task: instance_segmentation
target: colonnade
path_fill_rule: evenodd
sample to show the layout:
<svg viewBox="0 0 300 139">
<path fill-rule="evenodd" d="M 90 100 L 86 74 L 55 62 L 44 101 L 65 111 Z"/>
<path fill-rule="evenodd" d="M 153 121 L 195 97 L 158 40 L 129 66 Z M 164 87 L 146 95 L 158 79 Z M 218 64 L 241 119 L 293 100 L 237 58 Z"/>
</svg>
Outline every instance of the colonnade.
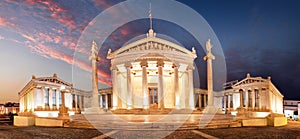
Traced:
<svg viewBox="0 0 300 139">
<path fill-rule="evenodd" d="M 192 68 L 188 67 L 186 71 L 180 71 L 180 73 L 187 74 L 187 79 L 183 82 L 186 82 L 187 86 L 182 86 L 189 89 L 187 95 L 183 94 L 186 91 L 181 91 L 179 87 L 180 84 L 179 79 L 180 79 L 179 74 L 179 65 L 172 65 L 172 70 L 169 75 L 174 74 L 172 77 L 173 87 L 173 96 L 175 97 L 169 99 L 173 99 L 172 103 L 173 108 L 179 109 L 184 107 L 185 108 L 189 108 L 194 109 L 194 103 L 193 76 L 193 72 Z M 157 80 L 158 104 L 158 108 L 164 109 L 166 105 L 164 101 L 165 94 L 164 85 L 165 87 L 164 80 L 164 70 L 165 65 L 164 61 L 158 60 L 156 64 L 157 70 L 156 72 L 157 76 Z M 149 75 L 148 66 L 148 61 L 142 61 L 140 62 L 141 82 L 141 87 L 143 102 L 143 109 L 149 109 L 149 92 L 148 73 Z M 132 87 L 138 83 L 132 83 L 133 71 L 131 63 L 125 63 L 126 75 L 126 84 L 127 88 L 126 97 L 128 98 L 122 98 L 126 100 L 127 109 L 131 109 L 134 108 L 133 103 L 134 99 L 133 98 L 133 91 Z M 113 109 L 118 109 L 121 99 L 119 99 L 120 93 L 118 89 L 122 89 L 118 83 L 117 75 L 121 73 L 116 66 L 112 66 L 112 71 L 113 93 Z M 180 101 L 184 101 L 185 105 L 181 107 Z M 187 96 L 184 100 L 180 97 Z"/>
<path fill-rule="evenodd" d="M 62 103 L 62 94 L 58 87 L 38 86 L 34 86 L 33 89 L 25 93 L 23 94 L 25 95 L 20 96 L 20 111 L 27 111 L 46 110 L 57 110 L 61 107 Z M 83 95 L 75 94 L 68 90 L 65 94 L 65 103 L 66 107 L 75 111 L 79 111 L 79 110 L 84 108 L 84 97 Z"/>
</svg>

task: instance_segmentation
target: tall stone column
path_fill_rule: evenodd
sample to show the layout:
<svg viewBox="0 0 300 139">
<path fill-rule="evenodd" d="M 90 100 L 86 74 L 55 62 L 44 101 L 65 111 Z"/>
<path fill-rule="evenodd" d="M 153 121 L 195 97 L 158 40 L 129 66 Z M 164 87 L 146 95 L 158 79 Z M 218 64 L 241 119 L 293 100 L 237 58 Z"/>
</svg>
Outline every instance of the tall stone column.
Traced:
<svg viewBox="0 0 300 139">
<path fill-rule="evenodd" d="M 132 92 L 131 77 L 131 64 L 127 64 L 129 65 L 126 65 L 127 73 L 127 109 L 132 109 L 132 103 L 133 105 L 132 100 Z"/>
<path fill-rule="evenodd" d="M 119 95 L 118 90 L 117 75 L 117 71 L 118 72 L 116 69 L 112 69 L 112 75 L 113 89 L 113 94 L 112 92 L 113 98 L 113 105 L 112 109 L 115 110 L 118 108 L 118 99 Z M 100 98 L 100 102 L 101 104 L 101 100 Z"/>
<path fill-rule="evenodd" d="M 212 54 L 211 50 L 212 46 L 210 42 L 210 40 L 209 39 L 206 43 L 206 47 L 207 53 L 205 57 L 204 58 L 205 61 L 207 61 L 207 83 L 208 99 L 208 104 L 207 108 L 208 107 L 206 112 L 210 113 L 214 113 L 218 110 L 214 107 L 214 102 L 213 85 L 213 81 L 212 64 L 212 60 L 216 59 L 214 58 L 216 57 Z"/>
<path fill-rule="evenodd" d="M 141 61 L 142 71 L 142 87 L 143 99 L 144 97 L 143 101 L 143 105 L 144 109 L 149 109 L 149 99 L 148 92 L 147 73 L 147 68 L 146 70 L 147 63 L 148 62 L 144 61 L 142 63 Z"/>
<path fill-rule="evenodd" d="M 188 77 L 189 91 L 189 108 L 191 109 L 195 109 L 194 102 L 194 92 L 193 77 L 193 71 L 191 66 L 188 70 Z"/>
<path fill-rule="evenodd" d="M 176 109 L 180 109 L 180 101 L 179 86 L 179 80 L 178 71 L 178 67 L 176 66 L 174 66 L 174 85 L 175 99 L 175 105 Z"/>
<path fill-rule="evenodd" d="M 163 69 L 164 63 L 163 61 L 159 61 L 157 62 L 158 70 L 158 104 L 159 102 L 158 107 L 159 108 L 163 109 L 164 107 L 164 97 L 163 82 Z"/>
<path fill-rule="evenodd" d="M 95 41 L 92 42 L 92 47 L 91 54 L 89 58 L 92 62 L 92 108 L 99 108 L 98 99 L 98 79 L 97 68 L 98 70 L 97 66 L 97 62 L 101 59 L 98 56 L 98 47 Z"/>
</svg>

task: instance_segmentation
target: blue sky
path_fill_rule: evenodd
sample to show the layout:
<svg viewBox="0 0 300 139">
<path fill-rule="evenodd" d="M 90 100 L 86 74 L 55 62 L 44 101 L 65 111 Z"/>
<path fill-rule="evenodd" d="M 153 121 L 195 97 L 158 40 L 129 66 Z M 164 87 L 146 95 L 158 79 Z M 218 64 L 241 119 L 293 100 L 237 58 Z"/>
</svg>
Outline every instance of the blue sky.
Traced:
<svg viewBox="0 0 300 139">
<path fill-rule="evenodd" d="M 300 77 L 300 1 L 296 0 L 290 0 L 286 1 L 282 0 L 266 0 L 262 1 L 258 0 L 230 0 L 226 1 L 212 0 L 187 0 L 183 1 L 179 1 L 194 9 L 205 18 L 217 35 L 222 46 L 226 60 L 228 81 L 233 80 L 239 80 L 244 78 L 249 71 L 254 76 L 261 76 L 265 78 L 270 75 L 273 82 L 284 95 L 288 99 L 300 99 Z M 61 78 L 72 83 L 72 65 L 74 52 L 80 35 L 93 19 L 104 10 L 122 1 L 118 0 L 114 1 L 110 0 L 79 0 L 71 2 L 60 0 L 26 0 L 18 2 L 11 0 L 4 0 L 0 2 L 0 66 L 0 102 L 11 101 L 18 101 L 17 93 L 25 86 L 30 79 L 31 75 L 42 76 L 52 76 L 55 72 Z M 146 33 L 149 25 L 147 20 L 139 20 L 134 22 L 126 24 L 115 31 L 110 36 L 106 42 L 107 47 L 118 48 L 132 37 Z M 154 28 L 160 33 L 168 35 L 176 39 L 185 46 L 190 47 L 198 44 L 195 40 L 188 32 L 184 32 L 180 27 L 167 22 L 154 19 Z M 99 72 L 99 82 L 105 84 L 110 84 L 108 66 L 102 66 L 109 65 L 109 61 L 105 60 L 98 65 L 103 68 Z M 205 88 L 205 62 L 198 60 L 199 72 L 202 86 L 200 87 Z M 83 61 L 77 66 L 84 70 L 89 71 L 90 67 L 90 62 Z M 89 50 L 83 49 L 78 51 L 83 54 L 89 54 Z M 200 50 L 198 56 L 200 59 L 204 56 L 204 52 Z M 100 50 L 100 53 L 104 54 L 108 51 Z M 183 32 L 180 37 L 177 32 Z"/>
</svg>

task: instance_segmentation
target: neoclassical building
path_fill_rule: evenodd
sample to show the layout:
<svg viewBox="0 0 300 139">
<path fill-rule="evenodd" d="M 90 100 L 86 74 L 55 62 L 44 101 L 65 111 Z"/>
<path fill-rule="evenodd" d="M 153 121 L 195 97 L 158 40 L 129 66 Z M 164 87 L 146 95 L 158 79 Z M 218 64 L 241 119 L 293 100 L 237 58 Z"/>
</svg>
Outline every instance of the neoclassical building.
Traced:
<svg viewBox="0 0 300 139">
<path fill-rule="evenodd" d="M 236 113 L 237 113 L 242 109 L 247 112 L 247 111 L 252 112 L 269 112 L 264 114 L 273 113 L 283 114 L 283 96 L 280 92 L 274 85 L 271 80 L 271 76 L 266 79 L 265 79 L 261 77 L 251 77 L 250 74 L 247 74 L 246 78 L 240 81 L 233 81 L 226 85 L 226 90 L 222 97 L 224 99 L 218 101 L 222 101 L 222 106 L 227 112 Z"/>
<path fill-rule="evenodd" d="M 194 109 L 194 91 L 193 80 L 194 60 L 197 56 L 194 47 L 191 51 L 179 45 L 161 38 L 157 37 L 155 32 L 151 29 L 150 29 L 146 37 L 126 45 L 113 52 L 109 50 L 107 58 L 111 60 L 112 79 L 113 86 L 112 105 L 112 109 L 130 109 L 134 108 L 151 109 L 159 108 Z"/>
<path fill-rule="evenodd" d="M 62 98 L 61 87 L 63 86 L 65 89 L 65 105 L 68 109 L 70 115 L 74 115 L 74 113 L 80 113 L 85 108 L 90 106 L 91 93 L 81 90 L 73 88 L 72 84 L 62 80 L 62 79 L 58 78 L 56 74 L 51 77 L 43 77 L 37 78 L 33 75 L 32 78 L 23 89 L 19 92 L 20 112 L 22 113 L 31 112 L 39 117 L 57 117 L 60 108 L 62 104 Z"/>
</svg>

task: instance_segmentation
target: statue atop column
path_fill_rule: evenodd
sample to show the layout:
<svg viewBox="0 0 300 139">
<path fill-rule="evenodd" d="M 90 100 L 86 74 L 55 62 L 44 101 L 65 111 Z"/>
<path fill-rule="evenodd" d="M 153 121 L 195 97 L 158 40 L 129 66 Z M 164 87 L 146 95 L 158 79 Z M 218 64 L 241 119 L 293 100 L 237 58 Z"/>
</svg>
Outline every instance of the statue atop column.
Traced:
<svg viewBox="0 0 300 139">
<path fill-rule="evenodd" d="M 212 61 L 213 59 L 214 61 L 215 57 L 212 53 L 211 50 L 212 46 L 210 42 L 210 39 L 208 39 L 206 43 L 206 48 L 207 52 L 205 57 L 204 58 L 205 61 L 207 61 L 207 84 L 208 100 L 208 105 L 206 109 L 206 112 L 209 113 L 216 113 L 216 109 L 217 110 L 214 106 L 214 99 L 213 88 L 213 84 Z"/>
<path fill-rule="evenodd" d="M 98 56 L 98 47 L 95 41 L 93 41 L 92 44 L 91 54 L 89 58 L 90 61 L 91 59 L 92 65 L 92 108 L 99 108 L 98 99 L 98 80 L 97 69 L 98 71 L 97 66 L 97 62 L 101 60 L 100 59 Z"/>
<path fill-rule="evenodd" d="M 205 57 L 204 58 L 205 62 L 206 61 L 209 59 L 210 59 L 214 60 L 215 58 L 216 57 L 212 54 L 211 50 L 212 46 L 210 42 L 210 39 L 208 39 L 206 43 L 206 50 L 207 52 Z"/>
</svg>

